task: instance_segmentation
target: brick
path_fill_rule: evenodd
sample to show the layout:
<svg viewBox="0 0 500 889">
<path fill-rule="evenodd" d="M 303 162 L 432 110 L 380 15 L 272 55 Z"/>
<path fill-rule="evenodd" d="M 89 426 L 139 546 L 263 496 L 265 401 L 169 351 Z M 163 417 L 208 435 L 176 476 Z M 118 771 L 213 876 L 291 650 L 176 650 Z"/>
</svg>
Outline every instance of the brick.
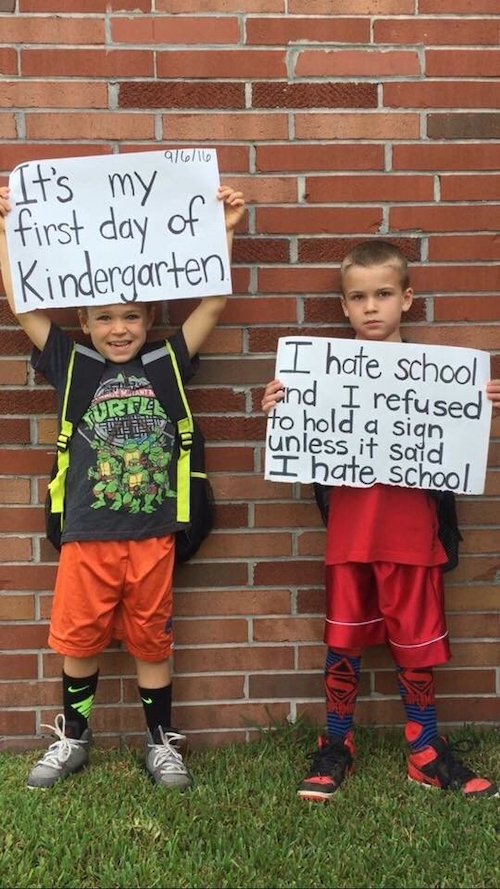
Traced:
<svg viewBox="0 0 500 889">
<path fill-rule="evenodd" d="M 244 447 L 236 448 L 229 446 L 224 446 L 218 445 L 215 447 L 209 447 L 206 453 L 208 471 L 213 472 L 227 471 L 240 472 L 248 472 L 254 469 L 254 450 L 250 447 Z M 232 507 L 228 505 L 227 509 L 231 510 Z"/>
<path fill-rule="evenodd" d="M 248 641 L 248 624 L 246 619 L 230 619 L 196 621 L 176 618 L 175 631 L 176 642 L 180 645 L 194 645 L 209 641 L 213 644 L 241 643 Z"/>
<path fill-rule="evenodd" d="M 257 312 L 259 324 L 278 323 L 292 323 L 297 322 L 297 308 L 294 300 L 280 297 L 270 300 L 260 301 L 258 307 L 255 299 L 247 299 L 241 298 L 230 302 L 224 313 L 226 323 L 248 324 L 255 321 Z"/>
<path fill-rule="evenodd" d="M 272 669 L 281 670 L 289 670 L 293 668 L 293 652 L 290 647 L 280 646 L 275 646 L 267 648 L 258 648 L 246 645 L 241 647 L 237 646 L 185 650 L 181 647 L 176 648 L 175 661 L 176 674 L 230 671 L 235 672 L 242 671 L 246 673 Z"/>
<path fill-rule="evenodd" d="M 0 563 L 21 562 L 27 562 L 31 561 L 33 556 L 31 539 L 25 538 L 8 537 L 0 539 Z M 10 617 L 12 620 L 13 613 Z"/>
<path fill-rule="evenodd" d="M 455 82 L 433 81 L 428 79 L 425 83 L 384 83 L 383 88 L 383 103 L 385 107 L 412 108 L 497 108 L 500 100 L 500 84 L 488 82 Z M 440 115 L 430 115 L 431 120 L 440 117 Z M 477 138 L 481 138 L 480 132 Z"/>
<path fill-rule="evenodd" d="M 218 79 L 234 79 L 237 73 L 239 78 L 248 80 L 271 79 L 279 79 L 287 76 L 286 54 L 282 49 L 257 50 L 249 48 L 241 49 L 226 49 L 221 47 L 216 50 L 201 49 L 191 50 L 176 49 L 175 53 L 170 51 L 164 52 L 157 50 L 157 64 L 158 78 Z"/>
<path fill-rule="evenodd" d="M 298 257 L 300 262 L 330 263 L 335 262 L 341 262 L 349 250 L 365 238 L 333 238 L 299 238 L 298 247 Z M 405 255 L 409 261 L 418 261 L 421 257 L 420 241 L 416 238 L 398 238 L 390 237 L 390 242 L 396 245 Z"/>
<path fill-rule="evenodd" d="M 291 596 L 288 590 L 259 591 L 254 589 L 244 596 L 239 595 L 233 591 L 216 590 L 208 592 L 198 592 L 194 593 L 184 592 L 182 596 L 177 598 L 176 615 L 193 617 L 215 615 L 230 617 L 236 615 L 253 615 L 273 613 L 289 614 L 291 607 Z"/>
<path fill-rule="evenodd" d="M 58 137 L 62 139 L 102 139 L 119 140 L 123 138 L 154 139 L 155 135 L 154 119 L 152 115 L 125 113 L 119 115 L 112 113 L 91 114 L 69 113 L 65 114 L 55 113 L 48 114 L 42 113 L 34 114 L 26 113 L 26 136 L 32 140 Z"/>
<path fill-rule="evenodd" d="M 255 526 L 261 528 L 282 528 L 289 527 L 302 529 L 306 527 L 318 526 L 321 521 L 318 509 L 315 504 L 291 502 L 286 504 L 280 503 L 256 504 L 255 509 Z"/>
<path fill-rule="evenodd" d="M 274 699 L 323 698 L 324 694 L 324 684 L 322 675 L 318 672 L 311 674 L 268 674 L 249 677 L 249 697 L 256 699 Z"/>
<path fill-rule="evenodd" d="M 251 704 L 240 702 L 234 705 L 217 703 L 213 706 L 207 705 L 201 708 L 189 707 L 176 707 L 176 724 L 180 724 L 188 730 L 199 729 L 205 732 L 214 729 L 235 727 L 241 729 L 242 724 L 248 726 L 267 726 L 271 724 L 283 723 L 290 714 L 288 705 L 279 703 Z"/>
<path fill-rule="evenodd" d="M 495 268 L 488 265 L 475 267 L 471 266 L 426 266 L 414 268 L 412 272 L 412 281 L 417 293 L 430 292 L 428 293 L 454 292 L 495 291 L 496 272 Z"/>
<path fill-rule="evenodd" d="M 17 129 L 15 117 L 13 114 L 5 112 L 0 112 L 0 139 L 12 139 L 17 137 Z"/>
<path fill-rule="evenodd" d="M 422 14 L 430 13 L 443 14 L 449 13 L 455 15 L 465 14 L 478 15 L 482 13 L 487 14 L 498 15 L 498 5 L 497 0 L 419 0 L 419 12 Z"/>
<path fill-rule="evenodd" d="M 0 385 L 25 385 L 27 378 L 27 366 L 25 361 L 5 359 L 0 362 Z"/>
<path fill-rule="evenodd" d="M 470 206 L 464 205 L 456 206 L 394 207 L 390 209 L 390 226 L 391 230 L 444 231 L 449 232 L 486 230 L 496 231 L 498 226 L 498 209 L 492 205 Z"/>
<path fill-rule="evenodd" d="M 282 587 L 284 583 L 296 586 L 312 585 L 317 586 L 323 581 L 324 566 L 321 561 L 316 559 L 310 560 L 297 560 L 289 559 L 285 562 L 268 562 L 262 561 L 255 567 L 254 576 L 254 582 L 259 586 L 277 586 Z M 276 487 L 283 487 L 281 484 Z"/>
<path fill-rule="evenodd" d="M 107 86 L 103 83 L 63 82 L 31 82 L 25 80 L 21 81 L 4 81 L 2 85 L 2 101 L 5 107 L 34 108 L 107 108 L 108 104 Z"/>
<path fill-rule="evenodd" d="M 0 679 L 7 680 L 36 679 L 38 672 L 38 665 L 37 654 L 4 654 L 0 655 Z"/>
<path fill-rule="evenodd" d="M 223 13 L 270 13 L 285 12 L 284 0 L 222 0 L 203 0 L 203 12 Z M 156 0 L 156 9 L 160 12 L 177 13 L 196 13 L 200 12 L 200 4 L 199 0 Z"/>
<path fill-rule="evenodd" d="M 500 175 L 492 175 L 482 174 L 480 175 L 457 176 L 449 175 L 440 176 L 441 201 L 498 201 L 500 198 Z"/>
<path fill-rule="evenodd" d="M 470 139 L 479 140 L 500 138 L 500 119 L 498 113 L 470 113 L 464 114 L 428 114 L 427 119 L 427 135 L 432 139 Z"/>
<path fill-rule="evenodd" d="M 0 413 L 18 414 L 25 413 L 35 414 L 53 411 L 55 406 L 54 396 L 52 392 L 44 390 L 26 388 L 22 389 L 9 389 L 5 388 L 0 394 Z"/>
<path fill-rule="evenodd" d="M 35 17 L 23 16 L 2 19 L 2 42 L 10 44 L 43 44 L 48 43 L 58 45 L 70 44 L 74 45 L 83 44 L 91 45 L 105 43 L 104 21 L 97 18 L 79 18 L 55 16 L 39 16 Z"/>
<path fill-rule="evenodd" d="M 156 15 L 125 18 L 116 17 L 111 20 L 111 40 L 117 44 L 124 43 L 153 45 L 158 44 L 181 45 L 192 44 L 234 44 L 240 41 L 240 26 L 237 17 L 221 16 L 213 17 L 195 16 L 191 17 L 183 16 Z"/>
<path fill-rule="evenodd" d="M 434 316 L 436 321 L 444 321 L 493 322 L 497 321 L 500 316 L 500 297 L 490 296 L 491 297 L 478 296 L 466 297 L 462 298 L 456 296 L 450 299 L 444 298 L 435 301 Z"/>
<path fill-rule="evenodd" d="M 226 534 L 214 532 L 207 541 L 204 550 L 205 558 L 247 558 L 251 559 L 288 556 L 292 554 L 292 537 L 290 533 L 280 532 L 261 534 L 248 532 L 244 535 Z"/>
<path fill-rule="evenodd" d="M 324 620 L 312 617 L 308 618 L 297 617 L 281 618 L 255 618 L 253 622 L 253 641 L 258 642 L 283 642 L 298 641 L 303 642 L 321 639 L 324 627 Z"/>
<path fill-rule="evenodd" d="M 466 45 L 498 45 L 498 24 L 487 19 L 475 18 L 426 18 L 421 15 L 408 19 L 401 18 L 375 20 L 373 24 L 374 42 L 384 44 L 397 44 L 430 46 L 449 45 L 455 46 Z"/>
<path fill-rule="evenodd" d="M 204 114 L 193 114 L 185 115 L 181 113 L 173 115 L 163 115 L 163 138 L 173 142 L 177 141 L 194 140 L 202 143 L 215 140 L 230 141 L 247 140 L 252 141 L 285 139 L 288 131 L 287 115 L 278 113 L 264 116 L 249 112 L 243 113 L 219 112 L 212 115 Z"/>
<path fill-rule="evenodd" d="M 232 676 L 216 677 L 206 676 L 191 678 L 176 676 L 176 699 L 185 702 L 199 702 L 204 703 L 208 701 L 226 700 L 230 699 L 235 700 L 246 698 L 244 682 L 244 678 Z M 134 688 L 135 696 L 137 696 L 137 688 Z"/>
<path fill-rule="evenodd" d="M 14 49 L 6 47 L 0 47 L 0 74 L 5 75 L 15 75 L 17 72 L 17 53 Z"/>
<path fill-rule="evenodd" d="M 370 78 L 415 76 L 421 73 L 419 56 L 416 51 L 386 51 L 382 53 L 378 49 L 346 50 L 338 49 L 332 50 L 320 49 L 306 49 L 297 53 L 294 71 L 296 77 L 370 77 Z"/>
<path fill-rule="evenodd" d="M 374 233 L 378 231 L 382 222 L 382 211 L 380 207 L 362 208 L 345 208 L 340 215 L 337 208 L 311 207 L 302 207 L 293 208 L 267 207 L 256 210 L 256 231 L 271 232 L 278 234 L 310 233 L 319 234 L 330 232 L 341 232 L 350 233 L 354 231 L 370 232 Z"/>
<path fill-rule="evenodd" d="M 350 170 L 384 170 L 384 155 L 382 146 L 366 145 L 337 145 L 333 144 L 308 146 L 293 144 L 282 145 L 257 146 L 256 157 L 256 170 L 263 172 L 302 171 L 307 172 L 321 170 L 329 171 L 340 170 L 346 172 Z"/>
<path fill-rule="evenodd" d="M 0 501 L 6 504 L 26 504 L 30 502 L 30 485 L 28 480 L 24 479 L 10 479 L 0 477 Z"/>
<path fill-rule="evenodd" d="M 426 53 L 426 72 L 428 77 L 459 77 L 463 83 L 464 79 L 470 77 L 479 77 L 483 78 L 500 76 L 500 60 L 498 51 L 485 49 L 481 50 L 434 50 L 428 49 Z"/>
<path fill-rule="evenodd" d="M 52 77 L 64 76 L 102 78 L 115 80 L 140 76 L 151 78 L 154 74 L 154 59 L 152 51 L 140 50 L 130 50 L 62 49 L 53 48 L 48 50 L 30 49 L 23 49 L 21 55 L 21 72 L 23 76 Z"/>
<path fill-rule="evenodd" d="M 19 0 L 19 11 L 23 13 L 35 12 L 38 13 L 105 13 L 109 4 L 104 0 Z M 138 1 L 135 6 L 140 6 Z"/>
<path fill-rule="evenodd" d="M 256 17 L 248 19 L 246 25 L 246 42 L 250 45 L 284 45 L 301 42 L 336 43 L 370 43 L 369 20 L 350 18 L 334 18 L 331 14 L 327 17 L 310 17 Z"/>
<path fill-rule="evenodd" d="M 4 164 L 5 171 L 10 171 L 18 164 L 29 162 L 34 160 L 53 159 L 64 157 L 70 157 L 111 154 L 111 146 L 93 144 L 89 145 L 57 144 L 46 143 L 33 145 L 25 143 L 3 143 L 0 163 Z"/>
<path fill-rule="evenodd" d="M 30 443 L 30 425 L 28 419 L 14 419 L 2 418 L 2 422 L 0 425 L 0 445 L 7 445 L 11 444 L 20 445 L 24 445 Z"/>
<path fill-rule="evenodd" d="M 418 139 L 420 131 L 420 121 L 418 115 L 410 113 L 400 114 L 395 112 L 355 114 L 340 112 L 333 115 L 319 112 L 314 114 L 296 114 L 295 132 L 298 139 L 343 139 L 378 139 L 383 140 Z"/>
<path fill-rule="evenodd" d="M 477 145 L 467 145 L 456 144 L 452 145 L 396 145 L 393 149 L 393 170 L 427 170 L 434 171 L 447 170 L 458 171 L 462 170 L 475 172 L 486 170 L 498 171 L 498 150 L 496 146 L 481 145 L 479 151 Z"/>
<path fill-rule="evenodd" d="M 485 554 L 498 552 L 500 541 L 500 533 L 498 529 L 476 530 L 468 529 L 467 534 L 461 544 L 461 552 L 464 554 L 468 553 L 475 554 Z"/>
<path fill-rule="evenodd" d="M 13 710 L 8 710 L 4 708 L 0 713 L 0 732 L 4 735 L 11 735 L 32 736 L 35 732 L 35 716 L 33 712 Z"/>
<path fill-rule="evenodd" d="M 335 0 L 335 14 L 340 15 L 365 15 L 369 16 L 394 14 L 399 15 L 410 14 L 414 12 L 414 0 Z M 330 0 L 288 0 L 288 13 L 293 14 L 305 14 L 318 15 L 331 13 L 332 5 Z"/>
<path fill-rule="evenodd" d="M 387 175 L 374 176 L 366 175 L 351 176 L 347 175 L 312 177 L 307 177 L 305 185 L 305 196 L 310 203 L 337 202 L 354 203 L 385 202 L 392 201 L 398 203 L 409 201 L 432 201 L 434 197 L 434 184 L 432 176 L 405 176 L 392 173 Z"/>
<path fill-rule="evenodd" d="M 148 83 L 142 82 L 128 82 L 121 85 L 119 93 L 119 107 L 128 108 L 245 108 L 244 83 L 203 83 L 191 82 L 175 83 L 155 82 Z"/>
<path fill-rule="evenodd" d="M 260 269 L 258 280 L 259 292 L 264 293 L 295 293 L 300 294 L 305 292 L 312 293 L 331 293 L 334 285 L 334 278 L 330 269 L 305 268 L 298 266 L 285 269 Z"/>
<path fill-rule="evenodd" d="M 252 89 L 252 108 L 332 108 L 336 107 L 345 108 L 372 108 L 377 107 L 377 93 L 376 84 L 329 83 L 299 83 L 291 84 L 278 82 L 254 83 Z"/>
<path fill-rule="evenodd" d="M 236 243 L 233 249 L 233 261 L 237 262 L 254 264 L 255 263 L 286 263 L 290 260 L 289 249 L 289 241 L 285 239 L 253 238 L 247 239 L 239 239 Z M 232 307 L 241 303 L 241 299 L 229 301 Z M 225 310 L 224 318 L 225 322 L 230 317 Z"/>
</svg>

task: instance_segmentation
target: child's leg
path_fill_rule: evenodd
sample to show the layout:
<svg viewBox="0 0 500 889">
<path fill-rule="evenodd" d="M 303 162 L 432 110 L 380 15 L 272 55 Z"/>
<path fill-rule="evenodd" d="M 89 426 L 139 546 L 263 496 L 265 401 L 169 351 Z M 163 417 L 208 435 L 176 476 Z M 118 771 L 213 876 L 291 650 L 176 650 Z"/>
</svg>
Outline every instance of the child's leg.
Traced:
<svg viewBox="0 0 500 889">
<path fill-rule="evenodd" d="M 66 728 L 65 732 L 66 736 L 78 739 L 87 730 L 97 687 L 99 672 L 98 657 L 84 658 L 78 658 L 66 656 L 64 660 L 62 677 L 63 689 L 63 704 Z"/>
<path fill-rule="evenodd" d="M 187 789 L 193 785 L 193 778 L 184 763 L 181 750 L 186 737 L 171 727 L 172 685 L 169 658 L 158 662 L 149 662 L 136 658 L 139 692 L 143 705 L 148 729 L 147 733 L 145 761 L 147 770 L 157 785 L 169 788 Z"/>
<path fill-rule="evenodd" d="M 407 723 L 405 731 L 406 738 L 413 752 L 422 750 L 438 737 L 437 719 L 435 699 L 435 687 L 433 669 L 429 667 L 420 669 L 398 666 L 398 681 L 400 693 L 407 718 Z"/>
<path fill-rule="evenodd" d="M 352 729 L 354 720 L 354 710 L 358 692 L 361 661 L 361 651 L 352 649 L 334 649 L 329 647 L 327 651 L 325 669 L 326 714 L 328 735 L 332 738 L 339 739 L 343 741 Z"/>
<path fill-rule="evenodd" d="M 169 659 L 156 663 L 147 662 L 136 658 L 137 675 L 139 692 L 144 710 L 148 728 L 152 736 L 159 725 L 165 731 L 171 728 L 172 685 Z"/>
<path fill-rule="evenodd" d="M 352 649 L 334 649 L 329 647 L 327 651 L 325 670 L 326 713 L 328 737 L 319 739 L 319 748 L 312 760 L 310 772 L 298 787 L 298 796 L 311 802 L 325 802 L 330 801 L 344 781 L 353 771 L 354 744 L 352 736 L 353 718 L 358 689 L 361 660 L 361 651 Z"/>
</svg>

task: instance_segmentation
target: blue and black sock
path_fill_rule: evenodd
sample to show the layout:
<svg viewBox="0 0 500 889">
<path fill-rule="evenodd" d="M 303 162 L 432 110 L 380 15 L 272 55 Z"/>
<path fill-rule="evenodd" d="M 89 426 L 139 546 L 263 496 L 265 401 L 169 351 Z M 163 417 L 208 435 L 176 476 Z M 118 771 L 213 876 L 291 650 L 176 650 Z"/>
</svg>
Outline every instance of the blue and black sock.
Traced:
<svg viewBox="0 0 500 889">
<path fill-rule="evenodd" d="M 398 667 L 398 685 L 408 721 L 405 730 L 405 735 L 413 753 L 422 750 L 435 740 L 438 735 L 437 717 L 435 702 L 435 691 L 434 676 L 432 668 L 414 669 Z"/>
<path fill-rule="evenodd" d="M 328 648 L 325 666 L 325 680 L 327 723 L 327 730 L 329 735 L 337 739 L 344 740 L 348 733 L 352 729 L 354 720 L 354 710 L 358 692 L 361 663 L 361 654 L 349 654 Z"/>
</svg>

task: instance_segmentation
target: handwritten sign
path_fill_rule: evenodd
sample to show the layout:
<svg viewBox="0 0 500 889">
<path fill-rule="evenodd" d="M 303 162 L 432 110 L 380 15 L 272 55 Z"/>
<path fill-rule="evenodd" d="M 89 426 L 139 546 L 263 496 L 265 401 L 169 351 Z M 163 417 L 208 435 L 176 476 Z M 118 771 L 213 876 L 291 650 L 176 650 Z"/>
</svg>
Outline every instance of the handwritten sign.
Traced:
<svg viewBox="0 0 500 889">
<path fill-rule="evenodd" d="M 485 386 L 490 377 L 490 357 L 488 353 L 471 349 L 299 336 L 279 339 L 275 375 L 285 386 L 285 398 L 269 416 L 266 433 L 265 478 L 273 481 L 368 487 L 376 483 L 477 494 L 484 490 L 492 407 L 485 394 Z"/>
<path fill-rule="evenodd" d="M 10 176 L 12 211 L 7 218 L 7 236 L 17 311 L 24 312 L 35 309 L 206 296 L 231 293 L 230 266 L 225 229 L 223 206 L 216 196 L 219 180 L 216 150 L 191 148 L 117 155 L 37 161 L 19 165 Z"/>
</svg>

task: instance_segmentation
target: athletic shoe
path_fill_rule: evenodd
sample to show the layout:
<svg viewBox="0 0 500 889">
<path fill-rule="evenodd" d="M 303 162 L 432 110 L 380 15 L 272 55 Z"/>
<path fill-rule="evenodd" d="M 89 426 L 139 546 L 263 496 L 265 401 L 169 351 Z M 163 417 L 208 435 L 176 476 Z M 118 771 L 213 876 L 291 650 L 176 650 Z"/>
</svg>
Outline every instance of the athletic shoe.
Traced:
<svg viewBox="0 0 500 889">
<path fill-rule="evenodd" d="M 353 760 L 355 750 L 352 732 L 349 732 L 344 740 L 336 739 L 330 736 L 318 740 L 318 751 L 313 758 L 310 773 L 300 785 L 297 792 L 300 798 L 314 802 L 326 802 L 331 800 L 346 778 L 354 773 Z"/>
<path fill-rule="evenodd" d="M 456 759 L 453 754 L 453 748 L 444 737 L 438 737 L 434 742 L 421 751 L 411 754 L 408 761 L 408 777 L 410 781 L 416 782 L 427 788 L 458 791 L 469 797 L 495 797 L 500 795 L 500 788 L 488 779 L 479 777 L 469 768 Z"/>
<path fill-rule="evenodd" d="M 89 748 L 92 738 L 91 728 L 87 728 L 77 740 L 66 735 L 66 721 L 63 713 L 56 716 L 54 726 L 46 725 L 41 726 L 49 729 L 59 738 L 50 745 L 46 752 L 33 768 L 28 779 L 28 789 L 48 789 L 60 780 L 64 779 L 84 768 L 89 763 Z"/>
<path fill-rule="evenodd" d="M 163 730 L 159 725 L 153 735 L 147 731 L 145 766 L 156 784 L 169 788 L 177 788 L 183 790 L 190 788 L 193 784 L 193 778 L 183 761 L 181 750 L 186 737 L 173 730 Z"/>
</svg>

